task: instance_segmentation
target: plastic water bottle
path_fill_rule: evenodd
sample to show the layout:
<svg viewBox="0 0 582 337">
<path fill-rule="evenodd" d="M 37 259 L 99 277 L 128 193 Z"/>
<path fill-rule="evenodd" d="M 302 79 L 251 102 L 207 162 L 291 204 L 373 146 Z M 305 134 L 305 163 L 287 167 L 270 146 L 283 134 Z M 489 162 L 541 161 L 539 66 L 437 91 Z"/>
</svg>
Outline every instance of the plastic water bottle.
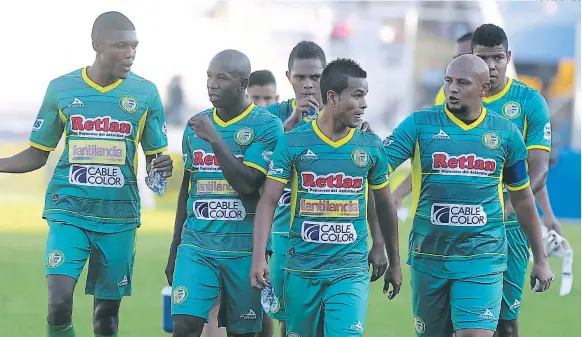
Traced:
<svg viewBox="0 0 582 337">
<path fill-rule="evenodd" d="M 150 172 L 146 178 L 145 180 L 148 187 L 160 197 L 162 197 L 165 192 L 167 185 L 167 179 L 159 172 L 155 172 L 151 169 Z M 156 157 L 157 158 L 159 157 L 159 153 Z"/>
<path fill-rule="evenodd" d="M 303 118 L 306 118 L 311 120 L 316 119 L 319 112 L 319 109 L 315 109 L 310 107 L 307 113 L 305 111 L 302 115 Z M 312 95 L 304 95 L 304 98 L 308 98 L 314 96 Z"/>
<path fill-rule="evenodd" d="M 166 286 L 161 290 L 162 298 L 162 326 L 164 331 L 169 333 L 173 333 L 173 323 L 171 315 L 171 299 L 172 287 Z"/>
<path fill-rule="evenodd" d="M 275 304 L 275 299 L 274 288 L 271 282 L 267 281 L 267 287 L 263 287 L 261 291 L 261 302 L 263 309 L 265 313 L 269 313 L 273 308 Z"/>
</svg>

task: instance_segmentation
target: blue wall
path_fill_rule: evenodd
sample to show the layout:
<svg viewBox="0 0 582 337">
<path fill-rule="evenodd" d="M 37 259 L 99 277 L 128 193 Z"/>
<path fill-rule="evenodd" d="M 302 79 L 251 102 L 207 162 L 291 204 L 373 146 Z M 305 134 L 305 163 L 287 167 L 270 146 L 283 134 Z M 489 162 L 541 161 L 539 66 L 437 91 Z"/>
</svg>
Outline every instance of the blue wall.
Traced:
<svg viewBox="0 0 582 337">
<path fill-rule="evenodd" d="M 581 219 L 581 156 L 580 151 L 575 151 L 565 148 L 560 149 L 558 163 L 550 168 L 547 180 L 547 187 L 552 207 L 557 218 L 566 219 Z"/>
</svg>

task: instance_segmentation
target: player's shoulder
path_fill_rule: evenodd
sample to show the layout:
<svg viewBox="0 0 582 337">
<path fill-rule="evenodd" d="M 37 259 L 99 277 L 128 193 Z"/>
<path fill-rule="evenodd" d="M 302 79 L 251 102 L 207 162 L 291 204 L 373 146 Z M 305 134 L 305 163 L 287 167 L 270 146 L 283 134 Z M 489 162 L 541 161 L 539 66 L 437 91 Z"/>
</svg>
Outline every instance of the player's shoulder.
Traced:
<svg viewBox="0 0 582 337">
<path fill-rule="evenodd" d="M 274 125 L 282 124 L 279 118 L 271 112 L 264 108 L 256 105 L 255 104 L 247 117 L 248 123 L 256 128 L 260 128 L 266 126 L 271 127 Z"/>
<path fill-rule="evenodd" d="M 292 104 L 293 99 L 289 99 L 281 102 L 277 102 L 270 105 L 265 108 L 268 111 L 274 114 L 278 114 L 280 112 L 287 110 Z"/>
<path fill-rule="evenodd" d="M 306 144 L 311 142 L 310 139 L 316 136 L 316 134 L 312 124 L 315 121 L 311 121 L 301 125 L 288 131 L 284 133 L 284 136 L 290 144 Z"/>
<path fill-rule="evenodd" d="M 382 147 L 382 141 L 380 137 L 374 133 L 369 131 L 363 131 L 359 129 L 356 129 L 354 133 L 354 139 L 358 139 L 358 142 L 362 142 L 368 146 L 373 147 L 379 148 Z"/>
<path fill-rule="evenodd" d="M 137 93 L 149 94 L 158 93 L 157 86 L 153 82 L 142 77 L 132 72 L 130 72 L 127 78 L 123 81 L 125 89 L 128 90 L 133 91 Z"/>
<path fill-rule="evenodd" d="M 78 88 L 78 84 L 83 81 L 83 75 L 82 77 L 83 67 L 57 77 L 51 80 L 48 86 L 55 91 L 60 91 Z"/>
<path fill-rule="evenodd" d="M 427 124 L 431 125 L 435 123 L 435 119 L 438 119 L 441 115 L 445 113 L 444 109 L 444 105 L 436 105 L 424 108 L 417 110 L 410 114 L 407 118 L 408 122 L 417 125 Z"/>
<path fill-rule="evenodd" d="M 526 100 L 539 99 L 544 99 L 542 94 L 536 89 L 531 87 L 524 83 L 516 79 L 512 79 L 510 90 L 511 94 L 511 98 Z"/>
<path fill-rule="evenodd" d="M 488 129 L 499 130 L 503 130 L 513 132 L 520 132 L 516 124 L 499 113 L 495 111 L 488 109 L 486 115 L 483 126 Z"/>
</svg>

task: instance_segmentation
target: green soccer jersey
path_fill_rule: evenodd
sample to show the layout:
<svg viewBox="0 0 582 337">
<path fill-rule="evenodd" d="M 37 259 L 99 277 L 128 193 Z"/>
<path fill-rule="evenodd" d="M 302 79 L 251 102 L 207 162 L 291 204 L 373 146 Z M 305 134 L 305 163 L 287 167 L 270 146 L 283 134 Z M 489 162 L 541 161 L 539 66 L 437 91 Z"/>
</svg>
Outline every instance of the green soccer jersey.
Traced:
<svg viewBox="0 0 582 337">
<path fill-rule="evenodd" d="M 388 164 L 386 154 L 380 139 L 374 134 L 352 129 L 345 138 L 337 141 L 330 140 L 319 129 L 315 120 L 287 133 L 279 141 L 273 155 L 268 177 L 291 186 L 291 223 L 285 269 L 289 271 L 314 275 L 327 272 L 342 273 L 349 273 L 356 269 L 368 271 L 367 225 L 367 186 L 377 190 L 388 185 Z"/>
<path fill-rule="evenodd" d="M 65 137 L 64 151 L 57 165 L 47 190 L 43 218 L 72 224 L 91 231 L 109 233 L 125 231 L 140 226 L 140 201 L 136 177 L 138 156 L 137 149 L 140 142 L 146 154 L 157 154 L 166 150 L 168 142 L 165 119 L 161 100 L 154 84 L 132 73 L 126 79 L 118 81 L 106 87 L 102 87 L 92 81 L 83 68 L 53 80 L 49 85 L 37 118 L 33 126 L 29 142 L 30 146 L 46 151 L 55 150 L 64 131 Z"/>
<path fill-rule="evenodd" d="M 551 151 L 551 128 L 549 110 L 545 99 L 538 91 L 514 79 L 509 79 L 503 90 L 499 93 L 490 97 L 484 98 L 483 105 L 492 111 L 500 112 L 506 118 L 515 123 L 523 136 L 526 146 L 528 150 L 538 149 Z M 515 213 L 506 220 L 506 225 L 507 229 L 511 229 L 519 227 Z M 504 198 L 508 198 L 507 191 Z"/>
<path fill-rule="evenodd" d="M 187 209 L 188 216 L 183 229 L 182 244 L 194 246 L 209 252 L 235 255 L 252 253 L 252 239 L 254 215 L 259 197 L 258 191 L 254 197 L 240 198 L 237 192 L 232 188 L 222 172 L 218 159 L 209 143 L 199 138 L 188 125 L 185 130 L 182 142 L 184 166 L 191 174 Z M 201 112 L 209 117 L 233 154 L 245 164 L 266 174 L 272 154 L 278 139 L 283 135 L 283 127 L 281 121 L 262 108 L 251 104 L 241 115 L 227 122 L 222 121 L 214 108 Z"/>
<path fill-rule="evenodd" d="M 409 254 L 408 263 L 414 268 L 444 278 L 462 278 L 488 274 L 505 270 L 507 244 L 503 220 L 503 207 L 502 178 L 508 189 L 517 190 L 530 186 L 525 167 L 527 151 L 517 126 L 506 119 L 484 108 L 479 118 L 468 126 L 441 105 L 418 111 L 406 118 L 384 142 L 391 167 L 395 169 L 408 158 L 412 158 L 413 227 L 409 237 Z"/>
</svg>

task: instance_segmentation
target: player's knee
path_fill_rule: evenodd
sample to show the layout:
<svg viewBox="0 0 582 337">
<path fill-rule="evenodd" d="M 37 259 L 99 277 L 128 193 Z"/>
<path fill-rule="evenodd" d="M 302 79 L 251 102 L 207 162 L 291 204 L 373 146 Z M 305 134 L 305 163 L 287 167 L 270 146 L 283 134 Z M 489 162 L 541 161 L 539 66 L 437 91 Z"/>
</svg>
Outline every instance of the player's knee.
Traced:
<svg viewBox="0 0 582 337">
<path fill-rule="evenodd" d="M 58 326 L 66 324 L 71 322 L 72 316 L 73 294 L 58 293 L 49 294 L 48 309 L 48 320 L 51 325 Z"/>
<path fill-rule="evenodd" d="M 518 329 L 517 320 L 499 320 L 497 330 L 497 336 L 500 337 L 518 337 Z"/>
<path fill-rule="evenodd" d="M 287 321 L 280 321 L 280 336 L 285 336 L 287 335 L 286 322 Z"/>
<path fill-rule="evenodd" d="M 94 332 L 98 333 L 98 334 L 107 336 L 109 335 L 113 335 L 118 331 L 119 317 L 118 315 L 119 311 L 119 301 L 109 301 L 97 300 L 95 305 L 93 325 L 94 325 Z"/>
<path fill-rule="evenodd" d="M 463 329 L 455 332 L 455 336 L 458 337 L 493 337 L 493 331 L 486 330 L 482 329 Z"/>
<path fill-rule="evenodd" d="M 230 337 L 257 337 L 258 335 L 258 333 L 253 333 L 241 334 L 231 333 L 227 331 L 227 336 Z"/>
<path fill-rule="evenodd" d="M 173 315 L 173 337 L 199 337 L 201 336 L 205 321 L 203 318 L 191 316 L 183 315 Z"/>
</svg>

